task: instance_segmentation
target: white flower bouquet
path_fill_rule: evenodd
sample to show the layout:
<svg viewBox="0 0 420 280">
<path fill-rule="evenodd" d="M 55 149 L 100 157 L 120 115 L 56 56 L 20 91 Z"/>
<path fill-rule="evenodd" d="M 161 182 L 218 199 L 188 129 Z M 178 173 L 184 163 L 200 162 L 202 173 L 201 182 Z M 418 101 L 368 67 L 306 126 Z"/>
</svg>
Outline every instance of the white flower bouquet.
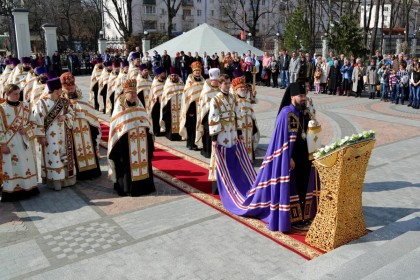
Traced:
<svg viewBox="0 0 420 280">
<path fill-rule="evenodd" d="M 314 159 L 317 159 L 322 157 L 333 152 L 334 151 L 339 149 L 347 145 L 352 144 L 363 141 L 369 140 L 375 138 L 375 131 L 371 130 L 367 131 L 364 131 L 360 133 L 351 135 L 352 136 L 347 136 L 340 140 L 338 140 L 324 147 L 317 150 L 314 154 Z"/>
</svg>

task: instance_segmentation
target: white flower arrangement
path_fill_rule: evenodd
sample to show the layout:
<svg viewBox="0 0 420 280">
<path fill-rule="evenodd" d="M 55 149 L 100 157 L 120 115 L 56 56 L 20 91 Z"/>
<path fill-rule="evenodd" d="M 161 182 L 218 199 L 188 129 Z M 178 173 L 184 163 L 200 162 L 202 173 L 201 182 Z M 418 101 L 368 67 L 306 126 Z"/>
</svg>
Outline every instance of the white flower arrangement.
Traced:
<svg viewBox="0 0 420 280">
<path fill-rule="evenodd" d="M 347 136 L 340 140 L 338 140 L 324 147 L 317 150 L 314 154 L 314 159 L 317 159 L 322 157 L 349 144 L 353 144 L 357 142 L 368 140 L 375 138 L 375 131 L 371 130 L 367 131 L 364 131 L 360 133 L 351 135 L 352 136 Z"/>
</svg>

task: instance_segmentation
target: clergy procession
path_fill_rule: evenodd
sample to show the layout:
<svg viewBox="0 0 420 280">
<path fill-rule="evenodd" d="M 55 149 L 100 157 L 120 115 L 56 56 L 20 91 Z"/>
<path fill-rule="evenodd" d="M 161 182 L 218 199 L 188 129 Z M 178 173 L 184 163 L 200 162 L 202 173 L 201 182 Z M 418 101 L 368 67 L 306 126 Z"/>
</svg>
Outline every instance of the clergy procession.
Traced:
<svg viewBox="0 0 420 280">
<path fill-rule="evenodd" d="M 40 177 L 43 183 L 55 190 L 59 190 L 63 187 L 75 185 L 77 180 L 92 179 L 102 175 L 98 157 L 99 141 L 101 134 L 100 126 L 95 109 L 82 97 L 83 93 L 76 86 L 74 76 L 68 72 L 64 73 L 59 77 L 53 72 L 46 73 L 46 68 L 31 64 L 31 57 L 22 57 L 20 64 L 18 59 L 8 62 L 7 70 L 2 75 L 2 102 L 0 107 L 1 119 L 1 129 L 0 136 L 2 160 L 1 176 L 2 182 L 2 202 L 19 200 L 39 193 L 38 186 L 38 181 Z"/>
<path fill-rule="evenodd" d="M 171 67 L 166 70 L 158 65 L 150 74 L 148 65 L 140 62 L 141 54 L 133 51 L 130 61 L 104 61 L 99 56 L 91 74 L 89 93 L 84 93 L 78 88 L 75 76 L 67 71 L 59 76 L 42 66 L 38 66 L 28 57 L 6 61 L 6 68 L 1 77 L 0 89 L 3 97 L 1 107 L 0 139 L 2 156 L 2 202 L 24 199 L 39 193 L 38 186 L 39 180 L 51 189 L 58 191 L 65 187 L 74 186 L 78 181 L 94 179 L 101 176 L 99 146 L 102 136 L 100 114 L 110 116 L 108 142 L 103 145 L 107 150 L 107 176 L 113 182 L 115 192 L 120 196 L 138 196 L 150 194 L 156 191 L 152 166 L 155 143 L 161 136 L 171 141 L 185 141 L 187 149 L 195 151 L 208 161 L 208 180 L 212 185 L 212 194 L 220 195 L 225 208 L 238 215 L 253 216 L 266 220 L 271 230 L 290 231 L 292 221 L 303 227 L 307 226 L 315 211 L 313 183 L 315 179 L 309 158 L 305 137 L 309 120 L 315 118 L 306 109 L 306 91 L 303 83 L 291 83 L 285 96 L 285 104 L 291 104 L 295 96 L 301 97 L 295 104 L 300 110 L 289 113 L 279 131 L 275 130 L 272 143 L 280 148 L 269 149 L 263 165 L 268 164 L 273 156 L 278 158 L 278 152 L 297 141 L 299 150 L 295 149 L 285 162 L 289 162 L 290 168 L 278 170 L 265 167 L 270 172 L 257 177 L 252 165 L 260 135 L 253 107 L 259 104 L 254 84 L 246 83 L 245 73 L 239 67 L 229 75 L 221 73 L 219 68 L 204 69 L 200 61 L 192 62 L 184 84 L 179 68 Z M 301 174 L 297 175 L 299 187 L 293 182 L 284 197 L 270 198 L 271 187 L 280 188 L 284 184 L 288 185 L 295 166 Z M 227 163 L 231 149 L 240 158 L 242 169 Z M 299 206 L 290 213 L 290 208 L 295 202 Z M 237 178 L 242 178 L 240 185 L 236 185 Z M 299 137 L 289 134 L 295 131 Z M 271 200 L 276 201 L 273 209 Z"/>
</svg>

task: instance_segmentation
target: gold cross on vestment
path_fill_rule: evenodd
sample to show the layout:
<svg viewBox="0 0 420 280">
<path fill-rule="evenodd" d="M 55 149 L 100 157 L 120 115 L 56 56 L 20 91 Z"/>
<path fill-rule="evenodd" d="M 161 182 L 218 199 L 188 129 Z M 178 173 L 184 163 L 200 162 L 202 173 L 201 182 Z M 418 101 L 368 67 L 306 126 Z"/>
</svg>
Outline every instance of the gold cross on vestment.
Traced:
<svg viewBox="0 0 420 280">
<path fill-rule="evenodd" d="M 291 126 L 293 127 L 297 126 L 297 124 L 296 120 L 292 118 L 290 121 Z"/>
</svg>

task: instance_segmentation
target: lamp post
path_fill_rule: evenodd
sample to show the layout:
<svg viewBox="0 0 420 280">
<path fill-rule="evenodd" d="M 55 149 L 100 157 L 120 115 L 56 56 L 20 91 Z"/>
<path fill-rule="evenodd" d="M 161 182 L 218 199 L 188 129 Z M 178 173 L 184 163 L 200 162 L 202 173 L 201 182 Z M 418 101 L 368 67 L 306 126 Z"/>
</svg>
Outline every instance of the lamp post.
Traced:
<svg viewBox="0 0 420 280">
<path fill-rule="evenodd" d="M 105 52 L 107 45 L 107 41 L 104 37 L 104 31 L 102 30 L 100 30 L 99 33 L 98 45 L 98 49 L 101 54 Z"/>
<path fill-rule="evenodd" d="M 144 35 L 144 36 L 142 40 L 142 45 L 143 53 L 144 53 L 150 49 L 150 43 L 149 32 L 146 30 L 145 29 L 143 33 Z"/>
<path fill-rule="evenodd" d="M 328 33 L 324 33 L 324 36 L 322 38 L 322 57 L 325 58 L 327 57 L 328 49 Z"/>
<path fill-rule="evenodd" d="M 411 47 L 411 58 L 416 57 L 417 45 L 416 30 L 414 30 L 414 32 L 412 36 Z"/>
<path fill-rule="evenodd" d="M 381 42 L 381 53 L 384 54 L 386 53 L 386 48 L 385 33 L 384 35 L 383 31 L 382 29 Z"/>
<path fill-rule="evenodd" d="M 277 32 L 276 34 L 275 43 L 275 57 L 277 58 L 279 51 L 279 43 L 280 33 Z"/>
<path fill-rule="evenodd" d="M 397 54 L 401 53 L 401 35 L 399 32 L 398 37 L 396 41 L 396 54 L 399 55 Z"/>
<path fill-rule="evenodd" d="M 247 45 L 248 44 L 252 46 L 254 45 L 253 38 L 252 37 L 252 33 L 248 33 L 247 41 Z"/>
<path fill-rule="evenodd" d="M 368 38 L 367 43 L 367 48 L 369 51 L 369 56 L 372 55 L 371 49 L 372 41 L 372 32 L 373 31 L 369 30 L 367 36 L 368 34 L 367 40 Z"/>
</svg>

